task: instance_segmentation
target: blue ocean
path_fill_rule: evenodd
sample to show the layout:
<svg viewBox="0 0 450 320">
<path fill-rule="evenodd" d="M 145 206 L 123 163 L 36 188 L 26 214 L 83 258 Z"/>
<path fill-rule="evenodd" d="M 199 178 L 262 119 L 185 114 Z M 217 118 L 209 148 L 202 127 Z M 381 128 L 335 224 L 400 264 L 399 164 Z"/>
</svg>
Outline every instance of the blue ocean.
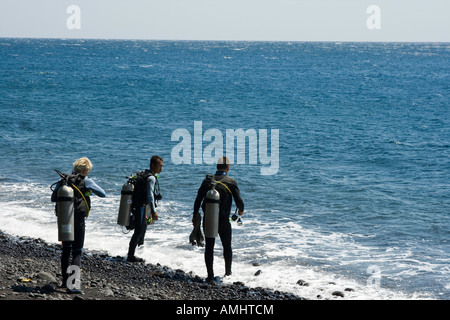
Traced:
<svg viewBox="0 0 450 320">
<path fill-rule="evenodd" d="M 292 292 L 307 299 L 450 299 L 450 45 L 446 43 L 258 42 L 74 40 L 56 39 L 5 39 L 0 40 L 0 230 L 14 235 L 38 237 L 52 243 L 57 243 L 57 229 L 50 187 L 59 178 L 54 169 L 69 172 L 75 159 L 86 156 L 94 163 L 90 177 L 108 193 L 106 198 L 92 197 L 92 209 L 87 222 L 85 248 L 126 257 L 130 236 L 116 223 L 122 186 L 131 173 L 148 168 L 150 156 L 157 154 L 165 160 L 159 180 L 163 197 L 158 206 L 159 220 L 148 228 L 144 245 L 136 253 L 145 260 L 206 277 L 202 248 L 189 244 L 193 204 L 199 187 L 206 174 L 215 172 L 214 158 L 229 149 L 234 151 L 229 175 L 237 181 L 246 207 L 242 227 L 233 222 L 233 275 L 222 280 Z M 215 272 L 221 276 L 225 272 L 219 238 L 215 252 Z M 244 132 L 243 140 L 233 139 L 233 133 Z M 331 295 L 336 291 L 344 292 L 344 298 Z"/>
</svg>

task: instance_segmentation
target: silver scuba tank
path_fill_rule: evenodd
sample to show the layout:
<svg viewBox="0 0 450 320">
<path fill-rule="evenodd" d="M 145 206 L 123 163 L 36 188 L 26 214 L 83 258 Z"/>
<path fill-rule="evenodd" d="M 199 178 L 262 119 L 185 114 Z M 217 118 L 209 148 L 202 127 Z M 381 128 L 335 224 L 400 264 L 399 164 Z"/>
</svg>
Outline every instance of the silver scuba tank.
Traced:
<svg viewBox="0 0 450 320">
<path fill-rule="evenodd" d="M 214 189 L 212 189 L 207 192 L 205 199 L 205 212 L 204 227 L 205 237 L 210 238 L 216 238 L 218 234 L 219 215 L 219 211 L 220 195 L 218 191 Z"/>
<path fill-rule="evenodd" d="M 132 208 L 132 197 L 134 189 L 134 185 L 132 183 L 128 182 L 123 185 L 123 186 L 121 190 L 121 196 L 118 216 L 117 223 L 118 224 L 122 226 L 128 226 L 130 223 L 130 215 Z"/>
<path fill-rule="evenodd" d="M 58 189 L 57 194 L 57 199 L 56 210 L 57 214 L 58 234 L 58 241 L 74 241 L 74 192 L 72 188 L 66 185 L 63 185 Z"/>
</svg>

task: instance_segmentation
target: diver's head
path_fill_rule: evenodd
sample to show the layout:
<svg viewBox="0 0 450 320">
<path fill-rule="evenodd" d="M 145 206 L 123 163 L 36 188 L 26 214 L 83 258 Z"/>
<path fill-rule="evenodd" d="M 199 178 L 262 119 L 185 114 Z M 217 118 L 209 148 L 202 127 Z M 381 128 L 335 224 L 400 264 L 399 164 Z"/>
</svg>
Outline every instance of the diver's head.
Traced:
<svg viewBox="0 0 450 320">
<path fill-rule="evenodd" d="M 75 173 L 79 173 L 85 176 L 87 176 L 92 169 L 92 164 L 90 160 L 87 157 L 83 157 L 78 159 L 73 163 L 73 170 Z"/>
<path fill-rule="evenodd" d="M 219 158 L 217 162 L 217 170 L 220 171 L 228 172 L 230 168 L 230 162 L 228 158 L 224 156 L 219 157 Z"/>
<path fill-rule="evenodd" d="M 160 156 L 154 155 L 150 160 L 150 169 L 153 173 L 158 174 L 162 171 L 163 164 L 163 160 Z"/>
</svg>

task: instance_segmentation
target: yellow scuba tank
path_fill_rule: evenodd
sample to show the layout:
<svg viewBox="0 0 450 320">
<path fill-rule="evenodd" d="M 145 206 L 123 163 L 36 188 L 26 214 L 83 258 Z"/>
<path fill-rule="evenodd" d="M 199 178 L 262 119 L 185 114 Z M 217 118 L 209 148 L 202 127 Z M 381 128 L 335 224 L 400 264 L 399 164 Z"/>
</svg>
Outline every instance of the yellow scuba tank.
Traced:
<svg viewBox="0 0 450 320">
<path fill-rule="evenodd" d="M 121 225 L 122 226 L 128 226 L 130 223 L 130 216 L 132 209 L 132 205 L 134 186 L 129 180 L 128 182 L 124 184 L 121 190 L 121 196 L 118 216 L 117 220 L 117 224 Z"/>
<path fill-rule="evenodd" d="M 62 185 L 57 192 L 57 200 L 56 207 L 58 230 L 58 241 L 74 241 L 74 192 L 72 188 L 66 185 Z"/>
<path fill-rule="evenodd" d="M 218 234 L 219 215 L 219 211 L 220 195 L 218 191 L 213 188 L 207 192 L 205 199 L 205 210 L 204 225 L 205 237 L 210 238 L 216 238 Z"/>
</svg>

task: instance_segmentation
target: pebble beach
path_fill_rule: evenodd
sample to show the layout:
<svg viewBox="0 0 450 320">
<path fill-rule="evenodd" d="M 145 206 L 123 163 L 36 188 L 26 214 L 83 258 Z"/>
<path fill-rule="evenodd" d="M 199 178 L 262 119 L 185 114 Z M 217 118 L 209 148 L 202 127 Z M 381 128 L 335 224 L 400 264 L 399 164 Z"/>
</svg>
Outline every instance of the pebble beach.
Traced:
<svg viewBox="0 0 450 320">
<path fill-rule="evenodd" d="M 204 279 L 184 270 L 176 270 L 157 264 L 149 264 L 144 262 L 134 263 L 126 262 L 121 256 L 113 257 L 101 252 L 84 251 L 81 269 L 81 293 L 73 294 L 66 293 L 66 289 L 60 287 L 62 276 L 61 277 L 60 258 L 61 248 L 59 244 L 50 244 L 40 239 L 13 236 L 0 231 L 0 300 L 174 300 L 301 300 L 302 298 L 289 293 L 274 291 L 262 287 L 253 288 L 247 287 L 244 283 L 236 282 L 232 284 L 207 284 Z"/>
</svg>

